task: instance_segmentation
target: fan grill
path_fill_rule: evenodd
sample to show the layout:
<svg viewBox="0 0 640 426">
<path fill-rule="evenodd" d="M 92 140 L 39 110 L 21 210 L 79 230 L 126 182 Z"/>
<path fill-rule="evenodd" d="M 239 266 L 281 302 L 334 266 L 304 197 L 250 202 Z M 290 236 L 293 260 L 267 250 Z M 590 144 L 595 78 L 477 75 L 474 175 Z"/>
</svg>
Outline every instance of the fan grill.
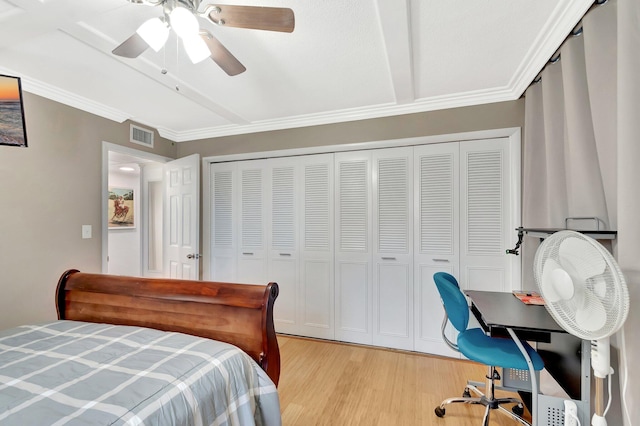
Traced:
<svg viewBox="0 0 640 426">
<path fill-rule="evenodd" d="M 543 241 L 537 251 L 534 262 L 534 278 L 545 300 L 545 306 L 554 319 L 567 331 L 583 339 L 590 340 L 607 337 L 616 332 L 628 315 L 629 299 L 627 287 L 620 269 L 611 254 L 599 243 L 586 235 L 573 231 L 558 231 Z M 569 275 L 573 284 L 573 289 L 555 287 L 563 296 L 570 293 L 571 297 L 559 297 L 555 294 L 549 294 L 549 287 L 542 284 L 543 278 L 549 281 L 550 270 L 560 269 Z M 602 315 L 601 309 L 605 309 L 602 325 L 596 328 L 585 326 L 585 317 Z"/>
</svg>

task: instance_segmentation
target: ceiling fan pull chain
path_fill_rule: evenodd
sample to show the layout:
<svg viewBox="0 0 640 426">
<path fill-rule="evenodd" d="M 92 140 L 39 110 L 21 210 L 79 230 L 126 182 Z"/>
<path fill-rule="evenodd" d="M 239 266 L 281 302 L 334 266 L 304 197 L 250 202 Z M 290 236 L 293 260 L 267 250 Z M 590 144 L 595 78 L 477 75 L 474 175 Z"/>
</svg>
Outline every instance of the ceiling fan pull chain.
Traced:
<svg viewBox="0 0 640 426">
<path fill-rule="evenodd" d="M 163 50 L 163 65 L 161 70 L 161 74 L 165 75 L 167 74 L 166 57 L 166 53 L 167 51 L 166 46 Z"/>
</svg>

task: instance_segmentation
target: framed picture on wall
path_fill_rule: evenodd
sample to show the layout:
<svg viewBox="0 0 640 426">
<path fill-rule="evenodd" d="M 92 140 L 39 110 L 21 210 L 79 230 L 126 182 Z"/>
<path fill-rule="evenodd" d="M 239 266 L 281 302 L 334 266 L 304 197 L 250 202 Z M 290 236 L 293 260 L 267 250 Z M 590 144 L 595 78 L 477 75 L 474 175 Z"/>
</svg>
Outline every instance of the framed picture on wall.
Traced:
<svg viewBox="0 0 640 426">
<path fill-rule="evenodd" d="M 114 188 L 110 187 L 108 193 L 108 228 L 128 228 L 130 229 L 135 227 L 134 208 L 134 190 L 126 188 Z"/>
<path fill-rule="evenodd" d="M 19 77 L 14 77 L 0 74 L 0 145 L 5 145 L 21 147 L 26 147 L 27 143 L 26 130 L 22 97 L 21 81 Z"/>
</svg>

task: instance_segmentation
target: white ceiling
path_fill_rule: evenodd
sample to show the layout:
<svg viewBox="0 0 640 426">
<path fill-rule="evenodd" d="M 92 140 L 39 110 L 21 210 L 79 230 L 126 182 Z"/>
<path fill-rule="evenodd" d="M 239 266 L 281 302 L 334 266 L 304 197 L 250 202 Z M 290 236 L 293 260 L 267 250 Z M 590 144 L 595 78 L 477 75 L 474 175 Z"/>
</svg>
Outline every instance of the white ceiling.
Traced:
<svg viewBox="0 0 640 426">
<path fill-rule="evenodd" d="M 110 51 L 130 36 L 146 19 L 163 14 L 161 8 L 135 4 L 125 0 L 0 0 L 0 73 L 21 76 L 24 90 L 121 122 L 129 119 L 158 129 L 163 138 L 180 141 L 394 115 L 517 99 L 589 8 L 593 0 L 272 0 L 226 0 L 219 3 L 293 8 L 295 15 L 295 31 L 287 33 L 220 27 L 201 19 L 201 26 L 209 30 L 244 64 L 248 71 L 230 78 L 210 59 L 193 66 L 180 48 L 176 56 L 176 40 L 172 34 L 165 48 L 156 54 L 150 49 L 135 60 L 115 56 Z"/>
</svg>

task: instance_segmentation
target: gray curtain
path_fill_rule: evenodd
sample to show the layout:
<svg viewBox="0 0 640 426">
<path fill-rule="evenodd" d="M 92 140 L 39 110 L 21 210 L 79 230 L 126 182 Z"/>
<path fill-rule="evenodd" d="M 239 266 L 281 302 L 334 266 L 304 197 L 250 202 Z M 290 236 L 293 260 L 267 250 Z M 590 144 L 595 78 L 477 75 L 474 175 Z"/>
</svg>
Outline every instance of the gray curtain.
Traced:
<svg viewBox="0 0 640 426">
<path fill-rule="evenodd" d="M 640 369 L 630 370 L 630 360 L 640 355 L 640 342 L 630 331 L 640 325 L 640 315 L 634 305 L 640 308 L 640 222 L 637 215 L 640 210 L 640 2 L 636 0 L 613 0 L 594 9 L 583 18 L 583 35 L 569 38 L 560 49 L 561 60 L 546 67 L 540 83 L 532 85 L 526 92 L 523 170 L 523 226 L 565 228 L 565 217 L 598 217 L 600 229 L 618 230 L 618 238 L 612 247 L 629 285 L 632 305 L 631 313 L 624 327 L 613 340 L 620 357 L 619 371 L 620 393 L 615 392 L 617 408 L 626 425 L 631 425 L 631 419 L 640 419 L 640 406 L 631 402 L 640 400 Z M 533 289 L 532 261 L 538 242 L 528 237 L 523 248 L 523 287 Z M 596 227 L 593 221 L 569 221 L 569 227 Z M 622 423 L 607 416 L 610 425 Z"/>
<path fill-rule="evenodd" d="M 541 82 L 529 88 L 526 93 L 524 189 L 524 225 L 528 227 L 565 227 L 565 219 L 576 217 L 597 217 L 600 222 L 580 221 L 580 226 L 605 229 L 612 229 L 605 192 L 605 175 L 611 199 L 615 199 L 615 163 L 615 125 L 611 133 L 611 122 L 615 123 L 615 108 L 606 108 L 616 91 L 590 90 L 589 82 L 597 86 L 608 77 L 612 80 L 615 89 L 615 59 L 611 62 L 601 58 L 604 49 L 585 46 L 585 37 L 572 37 L 561 48 L 561 61 L 546 67 L 542 74 Z M 608 74 L 598 73 L 588 79 L 586 65 L 587 61 L 599 71 L 603 68 L 608 68 Z M 590 32 L 595 33 L 612 31 L 610 26 L 596 27 Z M 599 9 L 588 14 L 589 22 L 597 21 Z M 596 127 L 601 140 L 596 141 Z M 606 80 L 603 87 L 607 87 L 612 83 Z M 607 12 L 612 11 L 614 7 L 607 7 Z M 585 34 L 587 30 L 587 23 L 585 18 Z M 599 152 L 605 153 L 604 158 Z"/>
</svg>

